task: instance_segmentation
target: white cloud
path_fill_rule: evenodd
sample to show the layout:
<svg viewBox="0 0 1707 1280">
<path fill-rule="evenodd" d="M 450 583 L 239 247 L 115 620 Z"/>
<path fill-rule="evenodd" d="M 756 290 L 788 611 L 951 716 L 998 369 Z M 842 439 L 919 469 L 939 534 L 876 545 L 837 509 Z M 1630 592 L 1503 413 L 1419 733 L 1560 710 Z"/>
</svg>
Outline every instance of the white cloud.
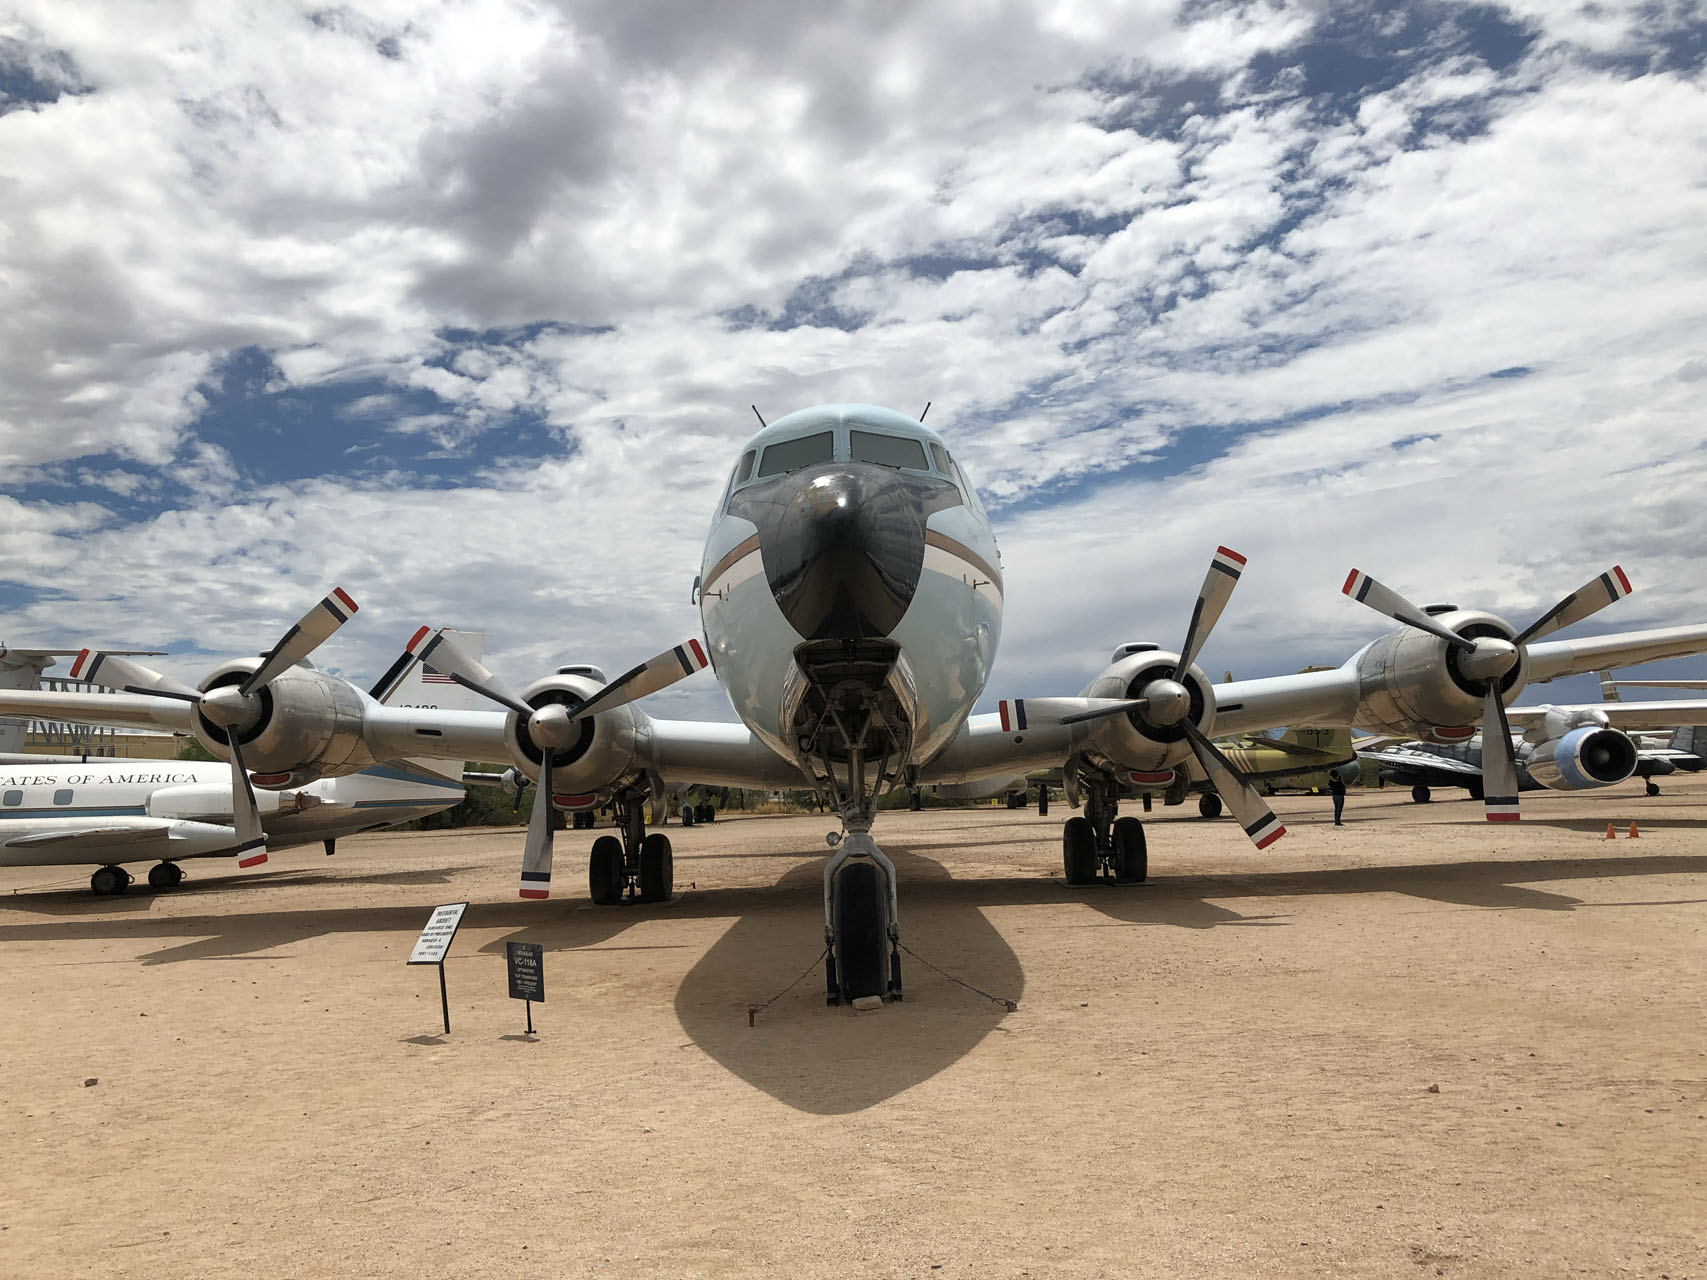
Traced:
<svg viewBox="0 0 1707 1280">
<path fill-rule="evenodd" d="M 1705 91 L 1699 70 L 1633 75 L 1663 25 L 1645 6 L 1531 7 L 1521 21 L 1539 34 L 1525 61 L 1500 71 L 1447 44 L 1339 116 L 1247 70 L 1324 19 L 1307 5 L 1222 5 L 1183 25 L 1169 8 L 1117 4 L 957 5 L 548 5 L 517 2 L 345 6 L 316 20 L 282 9 L 213 7 L 172 25 L 127 6 L 25 6 L 27 58 L 93 91 L 0 116 L 0 437 L 12 486 L 55 475 L 78 487 L 0 505 L 0 578 L 53 593 L 8 614 L 9 639 L 194 640 L 210 653 L 254 652 L 336 581 L 365 603 L 330 655 L 349 671 L 377 673 L 418 620 L 485 627 L 496 666 L 512 678 L 578 658 L 620 668 L 693 631 L 687 588 L 732 449 L 763 413 L 851 398 L 931 411 L 981 486 L 1017 510 L 999 530 L 1011 578 L 1002 679 L 1076 688 L 1122 639 L 1176 640 L 1208 554 L 1220 540 L 1252 553 L 1252 566 L 1206 660 L 1252 674 L 1307 656 L 1334 660 L 1377 628 L 1335 595 L 1349 557 L 1404 590 L 1535 609 L 1618 557 L 1649 588 L 1624 617 L 1682 622 L 1707 606 L 1685 557 L 1707 522 L 1686 495 L 1704 467 L 1690 370 L 1707 369 Z M 546 457 L 437 489 L 402 471 L 340 480 L 374 445 L 338 435 L 316 480 L 245 487 L 243 447 L 198 436 L 204 385 L 231 352 L 250 346 L 273 358 L 277 391 L 353 384 L 344 419 L 387 429 L 379 457 L 421 436 L 443 457 L 476 456 L 524 413 L 551 431 Z M 766 325 L 806 303 L 863 319 L 860 328 Z M 525 338 L 451 343 L 445 331 L 543 325 Z M 124 506 L 171 483 L 195 494 L 165 513 Z M 684 689 L 658 706 L 715 710 L 711 691 Z M 1200 114 L 1156 123 L 1176 97 Z"/>
</svg>

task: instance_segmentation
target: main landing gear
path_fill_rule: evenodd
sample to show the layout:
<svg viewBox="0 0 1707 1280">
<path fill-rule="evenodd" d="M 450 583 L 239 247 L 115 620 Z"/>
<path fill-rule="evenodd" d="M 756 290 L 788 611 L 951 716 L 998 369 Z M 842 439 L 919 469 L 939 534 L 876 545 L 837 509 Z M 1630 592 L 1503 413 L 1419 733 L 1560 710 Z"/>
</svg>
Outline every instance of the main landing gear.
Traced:
<svg viewBox="0 0 1707 1280">
<path fill-rule="evenodd" d="M 642 808 L 647 794 L 642 788 L 630 786 L 615 795 L 616 825 L 621 837 L 605 834 L 594 841 L 589 859 L 589 889 L 595 905 L 617 905 L 625 902 L 655 902 L 667 900 L 673 893 L 673 853 L 669 838 L 661 832 L 646 833 Z"/>
<path fill-rule="evenodd" d="M 1142 824 L 1137 818 L 1117 816 L 1118 799 L 1114 781 L 1104 778 L 1084 779 L 1085 798 L 1084 815 L 1067 819 L 1063 828 L 1063 861 L 1065 882 L 1070 886 L 1087 886 L 1103 874 L 1118 884 L 1141 884 L 1147 877 L 1147 840 Z"/>
<path fill-rule="evenodd" d="M 1418 784 L 1411 788 L 1412 801 L 1419 804 L 1431 802 L 1431 789 L 1426 785 Z"/>
<path fill-rule="evenodd" d="M 100 896 L 116 896 L 124 893 L 133 883 L 133 878 L 122 866 L 108 865 L 100 868 L 91 875 L 90 885 L 92 892 Z M 158 893 L 178 888 L 184 878 L 184 873 L 178 865 L 169 861 L 163 861 L 150 868 L 147 877 L 149 886 Z"/>
</svg>

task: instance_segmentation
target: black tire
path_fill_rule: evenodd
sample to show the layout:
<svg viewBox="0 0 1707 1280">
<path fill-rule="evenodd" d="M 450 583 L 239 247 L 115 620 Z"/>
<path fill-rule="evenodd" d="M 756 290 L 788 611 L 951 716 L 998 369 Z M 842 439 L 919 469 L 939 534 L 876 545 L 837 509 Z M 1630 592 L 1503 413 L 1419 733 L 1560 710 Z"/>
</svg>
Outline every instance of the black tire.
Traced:
<svg viewBox="0 0 1707 1280">
<path fill-rule="evenodd" d="M 844 1001 L 883 995 L 887 984 L 887 902 L 882 873 L 874 863 L 863 859 L 850 860 L 836 875 L 834 905 L 835 951 L 838 984 Z"/>
<path fill-rule="evenodd" d="M 909 810 L 916 812 L 922 810 L 922 796 L 919 788 L 914 788 L 910 790 L 909 803 Z"/>
<path fill-rule="evenodd" d="M 1647 796 L 1652 797 L 1660 794 L 1660 789 L 1657 784 L 1650 780 L 1646 784 L 1645 792 Z"/>
<path fill-rule="evenodd" d="M 96 895 L 107 896 L 122 894 L 128 887 L 131 881 L 129 876 L 123 869 L 116 866 L 103 866 L 91 875 L 90 888 Z"/>
<path fill-rule="evenodd" d="M 1419 784 L 1412 786 L 1411 793 L 1413 802 L 1418 803 L 1428 803 L 1431 798 L 1430 788 L 1426 785 Z"/>
<path fill-rule="evenodd" d="M 1021 807 L 1021 801 L 1019 796 L 1013 793 L 1008 793 L 1006 797 L 1006 805 L 1007 809 L 1014 810 Z"/>
<path fill-rule="evenodd" d="M 642 843 L 640 854 L 639 885 L 639 899 L 644 902 L 668 901 L 673 891 L 673 852 L 668 837 L 660 833 L 653 833 L 646 836 Z"/>
<path fill-rule="evenodd" d="M 712 804 L 708 803 L 704 806 L 704 812 L 701 820 L 706 823 L 715 823 L 717 815 L 717 809 Z"/>
<path fill-rule="evenodd" d="M 1479 802 L 1484 801 L 1484 789 L 1481 780 L 1473 780 L 1466 785 L 1469 797 L 1472 801 Z"/>
<path fill-rule="evenodd" d="M 151 888 L 157 892 L 173 890 L 182 882 L 183 876 L 182 870 L 176 864 L 169 862 L 162 862 L 150 868 L 148 874 L 148 882 Z"/>
<path fill-rule="evenodd" d="M 1047 816 L 1049 804 L 1049 793 L 1047 787 L 1040 787 L 1038 799 L 1038 814 L 1041 818 Z"/>
<path fill-rule="evenodd" d="M 1200 796 L 1198 804 L 1200 816 L 1206 819 L 1217 819 L 1223 811 L 1223 803 L 1219 795 L 1212 793 L 1205 793 Z"/>
<path fill-rule="evenodd" d="M 1063 864 L 1066 883 L 1071 886 L 1089 885 L 1096 877 L 1098 862 L 1094 829 L 1087 818 L 1076 816 L 1063 823 Z"/>
<path fill-rule="evenodd" d="M 626 883 L 622 844 L 616 836 L 604 835 L 595 840 L 589 856 L 589 885 L 591 900 L 598 905 L 616 905 L 621 902 Z"/>
<path fill-rule="evenodd" d="M 695 806 L 684 803 L 681 807 L 681 823 L 684 828 L 690 828 L 694 825 L 695 819 Z"/>
<path fill-rule="evenodd" d="M 1142 824 L 1137 818 L 1123 817 L 1114 821 L 1111 834 L 1113 849 L 1112 860 L 1116 884 L 1141 884 L 1147 877 L 1147 838 Z"/>
</svg>

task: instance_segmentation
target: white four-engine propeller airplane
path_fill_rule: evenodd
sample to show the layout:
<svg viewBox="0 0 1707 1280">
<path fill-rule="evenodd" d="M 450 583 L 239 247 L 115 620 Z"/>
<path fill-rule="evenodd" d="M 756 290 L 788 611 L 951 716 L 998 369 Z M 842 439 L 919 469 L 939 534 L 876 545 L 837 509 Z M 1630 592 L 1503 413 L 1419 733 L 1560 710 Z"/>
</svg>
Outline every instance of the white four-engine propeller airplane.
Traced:
<svg viewBox="0 0 1707 1280">
<path fill-rule="evenodd" d="M 1504 709 L 1527 682 L 1707 650 L 1707 624 L 1566 641 L 1543 639 L 1620 598 L 1631 588 L 1619 568 L 1598 575 L 1520 632 L 1495 614 L 1441 605 L 1423 609 L 1354 570 L 1345 592 L 1403 625 L 1332 669 L 1213 685 L 1196 663 L 1246 563 L 1225 547 L 1215 552 L 1177 653 L 1149 643 L 1126 643 L 1078 695 L 1005 699 L 994 714 L 971 715 L 997 653 L 1004 603 L 1003 575 L 989 517 L 941 438 L 920 422 L 874 405 L 831 405 L 802 410 L 763 427 L 741 449 L 713 518 L 697 583 L 703 633 L 608 683 L 595 667 L 564 667 L 513 692 L 451 639 L 423 627 L 398 662 L 420 661 L 494 703 L 493 710 L 424 710 L 384 706 L 342 680 L 280 660 L 295 650 L 284 642 L 266 659 L 220 666 L 193 691 L 134 668 L 129 699 L 53 694 L 56 714 L 188 730 L 264 788 L 348 773 L 397 757 L 510 761 L 561 809 L 614 806 L 620 834 L 595 839 L 589 858 L 590 895 L 600 904 L 668 898 L 673 878 L 669 837 L 645 830 L 642 802 L 674 783 L 761 788 L 812 786 L 834 810 L 843 828 L 823 871 L 828 1000 L 902 995 L 897 875 L 872 835 L 877 798 L 895 786 L 950 784 L 1059 767 L 1070 803 L 1085 810 L 1064 823 L 1063 860 L 1067 883 L 1144 881 L 1148 849 L 1140 820 L 1117 815 L 1123 785 L 1161 783 L 1193 758 L 1260 850 L 1285 833 L 1268 806 L 1210 739 L 1279 726 L 1349 725 L 1448 742 L 1469 735 L 1483 718 L 1500 725 L 1486 769 L 1487 817 L 1504 822 L 1519 817 Z M 654 720 L 635 701 L 710 664 L 741 723 Z M 523 897 L 549 895 L 554 847 L 548 805 L 536 804 L 520 870 Z M 338 611 L 336 595 L 311 612 L 294 634 L 318 637 Z"/>
</svg>

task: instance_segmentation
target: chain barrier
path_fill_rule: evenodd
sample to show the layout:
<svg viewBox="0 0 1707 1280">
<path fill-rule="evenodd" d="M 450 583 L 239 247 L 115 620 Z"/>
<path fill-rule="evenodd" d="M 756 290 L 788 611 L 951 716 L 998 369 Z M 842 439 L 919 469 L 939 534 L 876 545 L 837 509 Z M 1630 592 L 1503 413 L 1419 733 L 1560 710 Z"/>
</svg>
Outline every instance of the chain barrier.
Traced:
<svg viewBox="0 0 1707 1280">
<path fill-rule="evenodd" d="M 747 1010 L 750 1027 L 755 1025 L 756 1015 L 784 996 L 814 971 L 830 952 L 827 945 L 803 972 L 780 991 L 762 1003 L 748 1006 Z"/>
<path fill-rule="evenodd" d="M 1009 1012 L 1017 1012 L 1018 1004 L 1014 1000 L 996 996 L 980 989 L 958 977 L 942 969 L 919 955 L 904 943 L 897 943 L 900 949 L 925 966 L 951 981 L 994 1003 L 1002 1006 Z"/>
</svg>

